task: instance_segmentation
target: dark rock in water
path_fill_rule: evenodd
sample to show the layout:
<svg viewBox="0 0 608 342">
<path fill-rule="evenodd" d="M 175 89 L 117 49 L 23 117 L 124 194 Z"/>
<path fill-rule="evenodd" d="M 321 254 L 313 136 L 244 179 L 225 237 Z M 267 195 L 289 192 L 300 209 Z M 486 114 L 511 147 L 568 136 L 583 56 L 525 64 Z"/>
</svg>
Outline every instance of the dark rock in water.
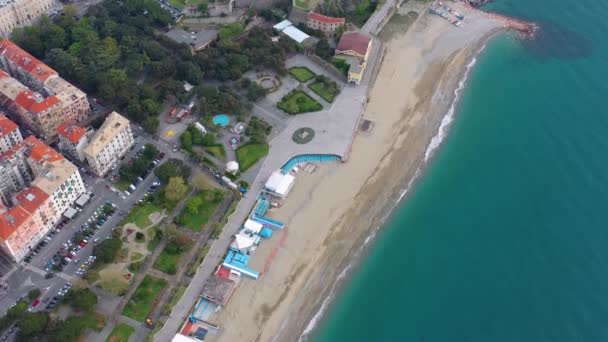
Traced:
<svg viewBox="0 0 608 342">
<path fill-rule="evenodd" d="M 469 3 L 473 6 L 478 7 L 483 6 L 491 2 L 493 0 L 468 0 Z"/>
</svg>

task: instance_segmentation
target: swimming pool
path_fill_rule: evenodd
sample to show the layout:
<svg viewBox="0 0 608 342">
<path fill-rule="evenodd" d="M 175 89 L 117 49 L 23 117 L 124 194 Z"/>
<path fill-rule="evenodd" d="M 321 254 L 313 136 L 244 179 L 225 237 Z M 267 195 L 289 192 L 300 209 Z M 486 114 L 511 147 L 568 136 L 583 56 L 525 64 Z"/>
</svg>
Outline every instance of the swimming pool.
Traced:
<svg viewBox="0 0 608 342">
<path fill-rule="evenodd" d="M 213 123 L 214 125 L 224 127 L 228 125 L 230 121 L 229 117 L 227 115 L 223 114 L 220 114 L 213 117 Z"/>
</svg>

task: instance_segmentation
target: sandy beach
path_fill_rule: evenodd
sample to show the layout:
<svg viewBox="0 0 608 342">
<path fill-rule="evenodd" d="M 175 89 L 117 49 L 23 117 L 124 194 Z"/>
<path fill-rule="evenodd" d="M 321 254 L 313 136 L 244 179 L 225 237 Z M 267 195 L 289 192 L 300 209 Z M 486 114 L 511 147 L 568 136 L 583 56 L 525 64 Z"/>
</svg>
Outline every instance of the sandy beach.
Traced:
<svg viewBox="0 0 608 342">
<path fill-rule="evenodd" d="M 492 35 L 501 30 L 501 24 L 481 13 L 456 4 L 456 8 L 467 17 L 461 28 L 456 28 L 443 19 L 423 12 L 423 5 L 411 1 L 398 11 L 404 15 L 413 8 L 422 13 L 407 31 L 399 16 L 392 19 L 380 35 L 385 41 L 387 50 L 369 99 L 364 118 L 374 122 L 373 132 L 356 136 L 348 161 L 344 163 L 320 165 L 312 175 L 300 170 L 294 188 L 281 208 L 272 210 L 269 215 L 286 223 L 288 228 L 285 233 L 279 232 L 257 250 L 250 265 L 252 269 L 263 270 L 267 265 L 268 256 L 276 249 L 276 255 L 260 280 L 243 280 L 225 309 L 219 312 L 215 322 L 222 328 L 221 334 L 206 337 L 211 341 L 297 341 L 302 333 L 312 327 L 311 320 L 319 318 L 317 314 L 334 286 L 336 278 L 349 265 L 354 262 L 368 236 L 381 225 L 407 186 L 425 166 L 425 154 L 455 98 L 455 90 L 464 76 L 467 67 L 481 47 Z M 433 146 L 440 141 L 436 137 Z"/>
</svg>

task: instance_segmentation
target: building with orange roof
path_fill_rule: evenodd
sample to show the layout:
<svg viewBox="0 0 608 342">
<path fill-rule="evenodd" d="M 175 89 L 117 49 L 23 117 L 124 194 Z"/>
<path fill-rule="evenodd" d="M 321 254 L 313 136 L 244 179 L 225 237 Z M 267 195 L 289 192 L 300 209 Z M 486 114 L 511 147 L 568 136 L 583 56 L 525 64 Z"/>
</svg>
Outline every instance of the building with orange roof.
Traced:
<svg viewBox="0 0 608 342">
<path fill-rule="evenodd" d="M 0 114 L 0 153 L 4 153 L 16 145 L 24 141 L 17 125 L 1 113 Z"/>
<path fill-rule="evenodd" d="M 3 200 L 0 204 L 0 247 L 16 261 L 20 261 L 39 240 L 60 220 L 61 216 L 86 189 L 77 167 L 54 150 L 33 136 L 30 136 L 0 155 L 0 196 Z M 12 204 L 11 208 L 7 210 L 7 204 Z"/>
<path fill-rule="evenodd" d="M 307 26 L 312 29 L 319 30 L 331 36 L 335 36 L 337 30 L 344 27 L 345 23 L 345 18 L 339 18 L 327 16 L 317 13 L 313 12 L 309 12 L 308 15 Z"/>
<path fill-rule="evenodd" d="M 38 242 L 44 235 L 37 224 L 33 216 L 20 206 L 16 206 L 7 210 L 0 214 L 0 247 L 4 252 L 10 256 L 16 261 L 20 261 Z"/>
<path fill-rule="evenodd" d="M 84 128 L 78 126 L 70 122 L 60 125 L 57 129 L 60 149 L 81 161 L 85 161 L 84 149 L 88 143 L 88 136 L 92 134 L 92 130 L 88 131 Z"/>
<path fill-rule="evenodd" d="M 32 215 L 36 223 L 40 228 L 43 235 L 49 232 L 57 222 L 57 217 L 58 217 L 54 202 L 50 196 L 40 189 L 34 186 L 22 190 L 15 195 L 13 201 L 14 205 L 22 207 L 25 210 Z"/>
<path fill-rule="evenodd" d="M 85 121 L 88 117 L 89 111 L 89 103 L 85 93 L 60 77 L 57 72 L 40 61 L 4 37 L 0 42 L 0 67 L 4 70 L 0 75 L 0 104 L 22 125 L 34 131 L 46 139 L 53 137 L 57 134 L 57 127 L 67 121 L 72 121 L 77 123 Z"/>
<path fill-rule="evenodd" d="M 348 73 L 348 82 L 359 85 L 362 79 L 366 67 L 366 63 L 370 53 L 372 44 L 372 40 L 370 36 L 361 32 L 346 32 L 341 37 L 335 51 L 335 55 L 345 59 L 350 66 Z"/>
<path fill-rule="evenodd" d="M 63 160 L 65 158 L 55 150 L 42 142 L 33 136 L 28 136 L 23 143 L 27 151 L 27 161 L 34 176 L 37 177 L 45 173 L 46 165 L 51 162 Z"/>
</svg>

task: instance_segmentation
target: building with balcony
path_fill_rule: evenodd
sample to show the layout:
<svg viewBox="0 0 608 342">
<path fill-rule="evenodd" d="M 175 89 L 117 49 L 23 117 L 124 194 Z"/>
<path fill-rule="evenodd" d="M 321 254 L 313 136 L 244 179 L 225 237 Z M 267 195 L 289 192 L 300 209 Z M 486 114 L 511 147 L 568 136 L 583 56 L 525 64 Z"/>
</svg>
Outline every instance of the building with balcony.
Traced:
<svg viewBox="0 0 608 342">
<path fill-rule="evenodd" d="M 17 125 L 13 122 L 0 113 L 0 153 L 5 153 L 14 146 L 24 141 Z"/>
<path fill-rule="evenodd" d="M 43 143 L 34 136 L 30 136 L 0 155 L 0 192 L 2 200 L 0 204 L 0 247 L 16 261 L 20 261 L 38 241 L 44 237 L 60 219 L 62 215 L 78 197 L 85 192 L 85 187 L 77 167 L 71 163 L 53 149 Z"/>
<path fill-rule="evenodd" d="M 9 36 L 15 27 L 20 27 L 33 23 L 31 22 L 42 15 L 61 8 L 61 4 L 57 1 L 53 0 L 2 0 L 0 3 L 0 34 L 3 36 Z"/>
<path fill-rule="evenodd" d="M 57 128 L 60 149 L 82 162 L 87 158 L 84 153 L 84 149 L 88 144 L 88 135 L 94 133 L 72 123 L 64 123 Z"/>
<path fill-rule="evenodd" d="M 113 111 L 106 119 L 100 128 L 92 136 L 89 143 L 84 149 L 84 154 L 91 169 L 94 173 L 100 176 L 104 176 L 117 161 L 129 151 L 134 142 L 129 120 Z"/>
<path fill-rule="evenodd" d="M 58 73 L 10 41 L 6 38 L 0 41 L 0 67 L 4 70 L 0 74 L 0 105 L 21 125 L 35 132 L 45 139 L 53 137 L 57 134 L 56 130 L 58 126 L 67 121 L 79 123 L 87 120 L 89 112 L 89 104 L 86 94 L 60 77 Z"/>
</svg>

